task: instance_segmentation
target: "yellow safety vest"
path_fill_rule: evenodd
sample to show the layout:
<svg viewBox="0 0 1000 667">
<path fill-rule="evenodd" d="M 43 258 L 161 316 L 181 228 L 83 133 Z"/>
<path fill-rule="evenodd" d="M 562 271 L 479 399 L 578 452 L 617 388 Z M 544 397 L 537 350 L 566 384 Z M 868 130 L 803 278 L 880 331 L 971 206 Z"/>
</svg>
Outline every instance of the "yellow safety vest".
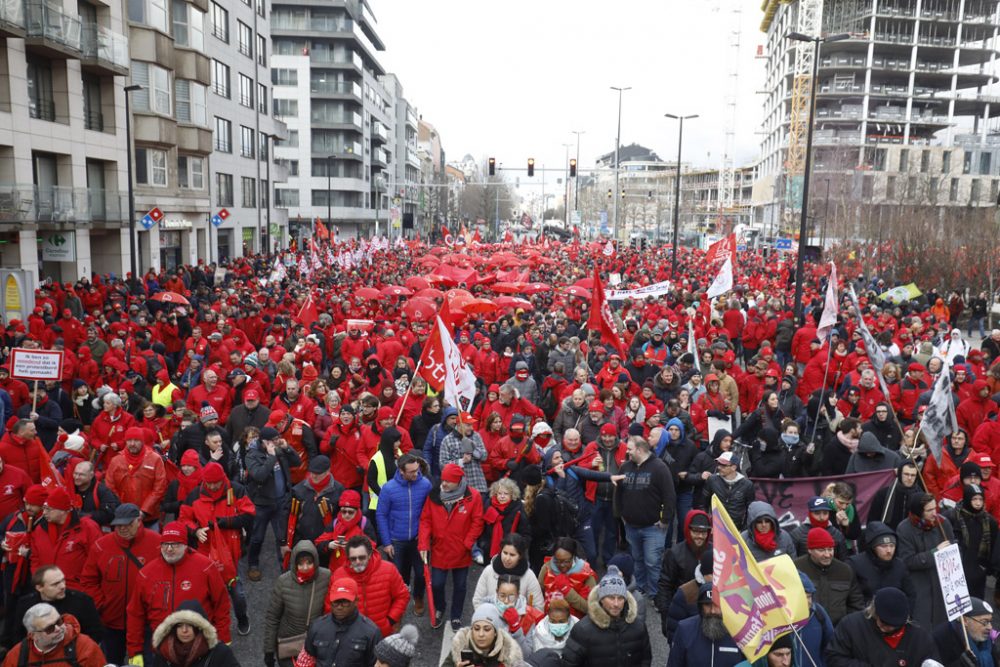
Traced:
<svg viewBox="0 0 1000 667">
<path fill-rule="evenodd" d="M 153 403 L 168 408 L 172 403 L 172 396 L 174 391 L 178 389 L 176 386 L 171 383 L 169 384 L 161 390 L 158 383 L 152 387 L 151 394 Z"/>
<path fill-rule="evenodd" d="M 388 482 L 384 458 L 381 451 L 377 451 L 370 461 L 376 465 L 377 476 L 376 478 L 380 489 Z M 368 506 L 369 510 L 376 510 L 378 502 L 378 495 L 374 490 L 369 487 L 369 502 Z"/>
</svg>

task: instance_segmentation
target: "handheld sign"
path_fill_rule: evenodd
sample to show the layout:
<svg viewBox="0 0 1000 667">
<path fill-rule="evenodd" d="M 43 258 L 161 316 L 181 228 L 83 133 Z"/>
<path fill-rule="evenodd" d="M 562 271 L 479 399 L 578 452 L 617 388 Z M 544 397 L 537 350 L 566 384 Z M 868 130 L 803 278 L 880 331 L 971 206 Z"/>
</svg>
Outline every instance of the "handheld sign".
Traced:
<svg viewBox="0 0 1000 667">
<path fill-rule="evenodd" d="M 954 543 L 947 547 L 934 552 L 935 562 L 948 620 L 952 622 L 972 609 L 972 604 L 965 577 L 958 545 Z"/>
<path fill-rule="evenodd" d="M 21 348 L 14 348 L 11 353 L 11 377 L 36 381 L 49 380 L 57 381 L 62 379 L 63 351 L 37 350 Z"/>
</svg>

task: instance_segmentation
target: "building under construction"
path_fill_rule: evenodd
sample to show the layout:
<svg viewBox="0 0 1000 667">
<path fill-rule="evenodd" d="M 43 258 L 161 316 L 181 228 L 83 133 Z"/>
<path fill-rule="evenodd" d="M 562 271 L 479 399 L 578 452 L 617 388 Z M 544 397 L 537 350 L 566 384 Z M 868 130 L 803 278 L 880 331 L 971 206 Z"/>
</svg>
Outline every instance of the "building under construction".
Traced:
<svg viewBox="0 0 1000 667">
<path fill-rule="evenodd" d="M 753 192 L 755 225 L 776 235 L 798 230 L 811 88 L 816 85 L 809 214 L 817 226 L 835 215 L 844 220 L 874 207 L 922 206 L 947 211 L 948 207 L 995 206 L 1000 188 L 1000 133 L 995 119 L 1000 115 L 1000 100 L 997 96 L 998 0 L 764 0 L 761 28 L 767 41 L 759 55 L 766 60 L 763 109 L 761 156 Z M 817 81 L 812 81 L 814 42 L 788 40 L 789 33 L 822 38 L 846 33 L 850 38 L 820 44 Z"/>
</svg>

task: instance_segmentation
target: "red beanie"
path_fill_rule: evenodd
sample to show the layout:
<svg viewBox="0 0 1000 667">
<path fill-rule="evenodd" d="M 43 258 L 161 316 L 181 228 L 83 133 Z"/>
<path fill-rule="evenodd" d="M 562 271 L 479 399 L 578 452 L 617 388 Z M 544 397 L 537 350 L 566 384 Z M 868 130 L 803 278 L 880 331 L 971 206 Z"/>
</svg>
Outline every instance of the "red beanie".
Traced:
<svg viewBox="0 0 1000 667">
<path fill-rule="evenodd" d="M 617 435 L 617 429 L 613 424 L 609 423 L 605 423 L 600 430 L 600 435 Z"/>
<path fill-rule="evenodd" d="M 68 511 L 72 509 L 72 501 L 68 492 L 64 489 L 60 487 L 56 487 L 49 492 L 44 504 L 48 507 L 55 510 Z"/>
<path fill-rule="evenodd" d="M 194 449 L 187 449 L 181 457 L 181 466 L 190 466 L 199 467 L 201 464 L 198 452 Z"/>
<path fill-rule="evenodd" d="M 146 433 L 143 428 L 137 427 L 131 427 L 126 430 L 125 437 L 125 441 L 132 440 L 137 440 L 142 441 L 145 445 L 146 439 Z"/>
<path fill-rule="evenodd" d="M 339 498 L 339 507 L 342 508 L 348 507 L 358 509 L 360 509 L 361 501 L 361 496 L 357 491 L 349 489 L 344 491 Z"/>
<path fill-rule="evenodd" d="M 202 478 L 205 483 L 216 483 L 223 482 L 226 478 L 225 471 L 219 463 L 212 461 L 203 468 L 203 476 Z"/>
<path fill-rule="evenodd" d="M 450 463 L 443 468 L 441 475 L 441 480 L 451 483 L 459 483 L 464 476 L 464 472 L 463 468 L 456 464 Z"/>
<path fill-rule="evenodd" d="M 48 496 L 48 489 L 44 486 L 40 484 L 35 484 L 30 486 L 29 486 L 25 493 L 24 499 L 25 503 L 38 506 L 44 505 Z"/>
<path fill-rule="evenodd" d="M 160 539 L 161 544 L 166 543 L 178 543 L 187 544 L 187 529 L 185 525 L 178 521 L 173 521 L 165 526 L 162 531 Z"/>
<path fill-rule="evenodd" d="M 835 547 L 835 543 L 834 539 L 826 529 L 822 528 L 811 528 L 807 537 L 807 549 L 831 548 Z"/>
</svg>

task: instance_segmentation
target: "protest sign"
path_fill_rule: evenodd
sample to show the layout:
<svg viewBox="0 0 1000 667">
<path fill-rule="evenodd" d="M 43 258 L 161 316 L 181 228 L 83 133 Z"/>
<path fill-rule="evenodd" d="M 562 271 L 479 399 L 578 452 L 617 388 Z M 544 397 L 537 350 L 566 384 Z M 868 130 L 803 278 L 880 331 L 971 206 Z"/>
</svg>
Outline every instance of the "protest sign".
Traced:
<svg viewBox="0 0 1000 667">
<path fill-rule="evenodd" d="M 946 613 L 949 621 L 953 621 L 972 609 L 971 599 L 964 573 L 960 550 L 958 544 L 952 543 L 943 549 L 939 549 L 934 552 L 934 556 L 942 595 L 944 600 Z"/>
<path fill-rule="evenodd" d="M 38 381 L 47 380 L 62 380 L 63 352 L 52 350 L 37 350 L 21 348 L 14 348 L 11 353 L 11 376 L 15 378 Z"/>
</svg>

